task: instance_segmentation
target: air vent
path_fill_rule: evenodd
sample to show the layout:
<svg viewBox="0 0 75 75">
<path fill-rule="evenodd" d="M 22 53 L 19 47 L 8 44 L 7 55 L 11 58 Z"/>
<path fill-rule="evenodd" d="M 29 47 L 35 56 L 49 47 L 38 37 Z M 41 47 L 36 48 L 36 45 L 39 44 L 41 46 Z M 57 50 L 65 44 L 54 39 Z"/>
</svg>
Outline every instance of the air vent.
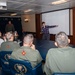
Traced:
<svg viewBox="0 0 75 75">
<path fill-rule="evenodd" d="M 0 6 L 0 10 L 7 10 L 7 7 L 5 6 Z"/>
</svg>

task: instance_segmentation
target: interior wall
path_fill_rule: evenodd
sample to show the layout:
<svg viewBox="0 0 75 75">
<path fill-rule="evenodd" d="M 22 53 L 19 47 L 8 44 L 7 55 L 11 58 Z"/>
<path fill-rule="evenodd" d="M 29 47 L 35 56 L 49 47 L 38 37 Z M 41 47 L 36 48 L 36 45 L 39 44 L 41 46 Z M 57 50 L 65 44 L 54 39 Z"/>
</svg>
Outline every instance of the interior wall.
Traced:
<svg viewBox="0 0 75 75">
<path fill-rule="evenodd" d="M 36 28 L 35 21 L 35 14 L 30 14 L 32 15 L 23 15 L 21 16 L 22 22 L 22 27 L 23 31 L 28 32 L 36 32 Z M 27 23 L 26 21 L 25 23 L 25 19 L 28 19 Z"/>
<path fill-rule="evenodd" d="M 36 19 L 36 38 L 41 39 L 42 38 L 42 34 L 40 34 L 41 30 L 42 17 L 42 15 L 41 14 L 37 14 L 35 15 Z"/>
</svg>

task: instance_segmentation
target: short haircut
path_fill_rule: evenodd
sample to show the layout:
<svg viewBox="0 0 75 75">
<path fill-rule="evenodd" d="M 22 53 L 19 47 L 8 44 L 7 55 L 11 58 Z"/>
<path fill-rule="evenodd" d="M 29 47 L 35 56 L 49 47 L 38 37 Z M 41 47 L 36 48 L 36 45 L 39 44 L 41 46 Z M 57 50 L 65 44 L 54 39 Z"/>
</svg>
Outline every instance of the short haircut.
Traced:
<svg viewBox="0 0 75 75">
<path fill-rule="evenodd" d="M 12 31 L 8 32 L 6 34 L 6 39 L 9 40 L 10 40 L 11 37 L 14 37 L 13 33 L 12 32 Z"/>
<path fill-rule="evenodd" d="M 12 21 L 7 21 L 10 22 Z"/>
<path fill-rule="evenodd" d="M 42 24 L 45 24 L 45 22 L 42 22 Z"/>
<path fill-rule="evenodd" d="M 28 34 L 24 36 L 23 43 L 30 44 L 32 41 L 33 43 L 34 38 L 32 34 Z"/>
<path fill-rule="evenodd" d="M 58 47 L 63 47 L 68 46 L 69 42 L 68 41 L 68 37 L 65 32 L 58 32 L 60 33 L 56 34 L 55 39 L 56 43 L 57 41 Z"/>
</svg>

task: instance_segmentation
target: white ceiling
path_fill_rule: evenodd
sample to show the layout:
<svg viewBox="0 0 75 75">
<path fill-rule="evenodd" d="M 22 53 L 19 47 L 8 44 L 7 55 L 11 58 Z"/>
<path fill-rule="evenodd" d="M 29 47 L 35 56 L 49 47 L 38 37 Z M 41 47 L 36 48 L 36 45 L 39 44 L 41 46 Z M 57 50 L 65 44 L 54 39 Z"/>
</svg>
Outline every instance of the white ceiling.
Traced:
<svg viewBox="0 0 75 75">
<path fill-rule="evenodd" d="M 1 1 L 6 1 L 7 3 L 7 10 L 0 10 L 0 14 L 11 13 L 17 12 L 19 14 L 27 14 L 27 13 L 24 12 L 25 10 L 32 9 L 32 11 L 28 13 L 29 14 L 34 13 L 38 13 L 50 11 L 62 9 L 75 7 L 75 0 L 70 0 L 67 2 L 62 4 L 56 5 L 52 5 L 51 2 L 56 1 L 58 0 L 0 0 Z"/>
</svg>

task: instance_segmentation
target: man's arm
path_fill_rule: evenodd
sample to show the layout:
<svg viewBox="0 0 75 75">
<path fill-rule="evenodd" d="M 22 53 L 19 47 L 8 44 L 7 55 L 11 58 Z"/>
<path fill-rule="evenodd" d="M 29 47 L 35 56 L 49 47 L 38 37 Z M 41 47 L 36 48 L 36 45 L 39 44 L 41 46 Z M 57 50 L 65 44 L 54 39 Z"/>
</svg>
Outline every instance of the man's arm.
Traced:
<svg viewBox="0 0 75 75">
<path fill-rule="evenodd" d="M 51 26 L 46 26 L 49 28 L 59 27 L 57 26 L 59 25 L 55 25 Z"/>
</svg>

